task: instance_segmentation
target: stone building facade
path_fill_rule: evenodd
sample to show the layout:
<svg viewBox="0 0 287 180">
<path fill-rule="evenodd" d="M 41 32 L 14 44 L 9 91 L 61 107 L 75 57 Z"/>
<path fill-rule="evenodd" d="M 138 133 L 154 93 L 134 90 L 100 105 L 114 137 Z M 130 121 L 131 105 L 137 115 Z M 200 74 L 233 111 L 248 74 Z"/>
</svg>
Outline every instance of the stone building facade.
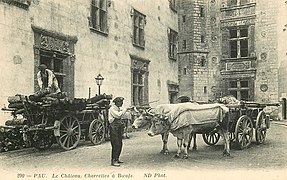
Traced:
<svg viewBox="0 0 287 180">
<path fill-rule="evenodd" d="M 287 1 L 285 0 L 280 0 L 279 3 L 278 8 L 279 6 L 278 13 L 279 15 L 277 20 L 278 22 L 278 37 L 280 37 L 278 40 L 278 48 L 279 56 L 278 54 L 279 62 L 279 94 L 280 100 L 282 103 L 282 119 L 287 119 L 287 49 L 286 45 L 287 39 L 287 18 L 286 20 L 287 14 Z"/>
<path fill-rule="evenodd" d="M 271 102 L 278 102 L 279 98 L 279 76 L 278 67 L 279 63 L 278 52 L 278 36 L 277 32 L 278 3 L 266 0 L 254 1 L 256 0 L 179 0 L 179 82 L 180 94 L 190 96 L 194 99 L 203 101 L 212 100 L 223 95 L 233 95 L 239 99 L 266 103 Z"/>
<path fill-rule="evenodd" d="M 172 102 L 176 99 L 178 88 L 178 63 L 176 53 L 176 41 L 178 29 L 178 15 L 173 1 L 163 0 L 142 1 L 132 0 L 85 0 L 81 1 L 71 0 L 48 0 L 44 1 L 36 0 L 2 0 L 0 4 L 0 42 L 0 64 L 1 68 L 0 105 L 7 104 L 7 97 L 17 94 L 29 95 L 38 90 L 36 78 L 37 68 L 39 64 L 43 63 L 53 70 L 59 81 L 62 91 L 67 91 L 70 97 L 77 97 L 88 98 L 89 94 L 94 95 L 99 91 L 94 78 L 100 73 L 104 78 L 103 84 L 100 92 L 125 97 L 125 105 L 147 104 L 151 101 L 155 104 Z"/>
</svg>

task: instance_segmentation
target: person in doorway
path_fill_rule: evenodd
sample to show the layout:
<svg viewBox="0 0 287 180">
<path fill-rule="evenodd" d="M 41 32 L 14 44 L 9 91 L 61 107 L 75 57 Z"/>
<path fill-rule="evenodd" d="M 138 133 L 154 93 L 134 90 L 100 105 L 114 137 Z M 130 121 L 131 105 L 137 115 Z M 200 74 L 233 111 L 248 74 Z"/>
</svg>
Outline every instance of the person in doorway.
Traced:
<svg viewBox="0 0 287 180">
<path fill-rule="evenodd" d="M 38 86 L 39 84 L 40 90 L 42 90 L 49 89 L 47 90 L 52 91 L 52 87 L 56 93 L 61 92 L 61 91 L 58 85 L 58 82 L 55 75 L 54 74 L 51 70 L 49 70 L 45 64 L 42 64 L 38 66 L 39 72 L 37 74 Z"/>
<path fill-rule="evenodd" d="M 129 109 L 130 108 L 128 108 L 124 110 L 120 107 L 122 107 L 124 98 L 122 97 L 116 97 L 113 101 L 114 104 L 113 104 L 109 110 L 109 121 L 110 125 L 109 130 L 110 128 L 110 139 L 112 148 L 111 157 L 111 165 L 114 166 L 120 166 L 120 163 L 124 163 L 119 158 L 122 151 L 122 144 L 123 146 L 122 139 L 122 134 L 124 126 L 122 120 L 122 119 L 126 114 Z"/>
</svg>

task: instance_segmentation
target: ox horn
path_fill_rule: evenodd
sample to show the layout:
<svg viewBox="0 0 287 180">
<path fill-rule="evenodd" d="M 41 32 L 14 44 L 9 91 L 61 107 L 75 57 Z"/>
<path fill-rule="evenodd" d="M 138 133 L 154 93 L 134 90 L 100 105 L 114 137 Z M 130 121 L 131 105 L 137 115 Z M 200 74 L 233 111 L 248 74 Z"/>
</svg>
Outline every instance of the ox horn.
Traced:
<svg viewBox="0 0 287 180">
<path fill-rule="evenodd" d="M 134 111 L 137 113 L 139 113 L 138 108 L 137 110 L 136 106 L 133 106 L 132 109 Z"/>
<path fill-rule="evenodd" d="M 156 115 L 155 114 L 149 111 L 153 108 L 150 108 L 146 110 L 146 113 L 152 116 Z"/>
</svg>

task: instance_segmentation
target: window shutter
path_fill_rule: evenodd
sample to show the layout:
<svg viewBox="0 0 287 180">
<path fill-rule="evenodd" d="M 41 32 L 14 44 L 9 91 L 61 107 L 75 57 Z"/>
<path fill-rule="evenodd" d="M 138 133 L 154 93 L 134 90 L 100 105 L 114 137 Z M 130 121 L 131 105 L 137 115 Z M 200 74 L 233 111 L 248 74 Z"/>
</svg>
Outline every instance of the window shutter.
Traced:
<svg viewBox="0 0 287 180">
<path fill-rule="evenodd" d="M 224 28 L 223 30 L 222 28 L 222 58 L 224 59 L 229 57 L 229 48 L 230 50 L 229 45 L 229 30 L 228 28 Z"/>
<path fill-rule="evenodd" d="M 253 57 L 254 55 L 255 57 L 255 25 L 251 25 L 249 28 L 249 43 L 248 41 L 249 47 L 249 56 Z"/>
</svg>

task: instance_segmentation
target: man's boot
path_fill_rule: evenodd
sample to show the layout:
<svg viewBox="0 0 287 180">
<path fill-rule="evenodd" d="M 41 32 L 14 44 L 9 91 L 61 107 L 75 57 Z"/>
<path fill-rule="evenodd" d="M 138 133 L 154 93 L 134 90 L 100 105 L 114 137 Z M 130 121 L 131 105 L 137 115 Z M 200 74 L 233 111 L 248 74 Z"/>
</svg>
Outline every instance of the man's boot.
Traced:
<svg viewBox="0 0 287 180">
<path fill-rule="evenodd" d="M 114 166 L 119 167 L 120 165 L 117 161 L 113 159 L 112 161 L 111 159 L 111 165 Z"/>
<path fill-rule="evenodd" d="M 116 159 L 116 162 L 120 164 L 123 163 L 124 163 L 124 162 L 118 159 Z"/>
</svg>

